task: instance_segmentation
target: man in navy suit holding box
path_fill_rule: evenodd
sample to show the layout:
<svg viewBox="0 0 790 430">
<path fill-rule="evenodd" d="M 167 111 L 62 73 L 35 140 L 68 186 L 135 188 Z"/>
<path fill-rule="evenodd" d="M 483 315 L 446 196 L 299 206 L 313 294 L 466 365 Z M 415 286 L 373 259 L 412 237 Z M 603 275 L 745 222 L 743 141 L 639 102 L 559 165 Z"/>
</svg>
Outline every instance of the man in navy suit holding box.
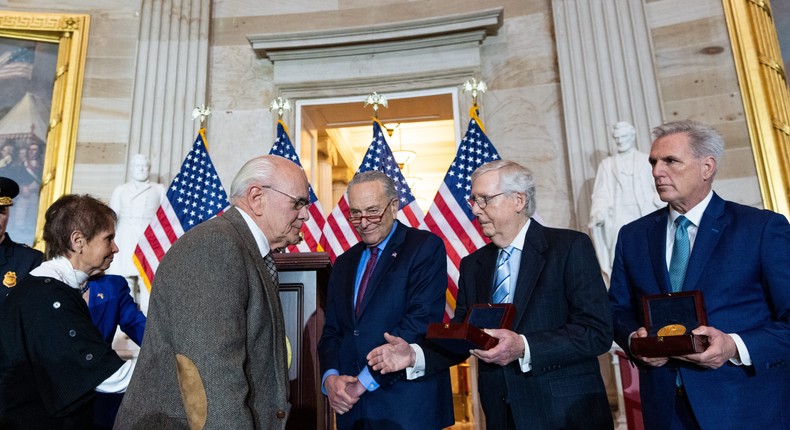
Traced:
<svg viewBox="0 0 790 430">
<path fill-rule="evenodd" d="M 692 329 L 694 335 L 707 337 L 710 344 L 704 352 L 675 357 L 633 357 L 639 365 L 643 419 L 646 429 L 790 429 L 790 415 L 786 412 L 790 399 L 790 226 L 782 215 L 723 200 L 711 188 L 723 150 L 723 139 L 712 127 L 691 121 L 680 121 L 657 126 L 649 158 L 659 197 L 669 205 L 623 227 L 617 242 L 610 294 L 617 343 L 628 353 L 632 337 L 647 337 L 640 301 L 643 296 L 697 290 L 703 292 L 708 325 Z"/>
</svg>

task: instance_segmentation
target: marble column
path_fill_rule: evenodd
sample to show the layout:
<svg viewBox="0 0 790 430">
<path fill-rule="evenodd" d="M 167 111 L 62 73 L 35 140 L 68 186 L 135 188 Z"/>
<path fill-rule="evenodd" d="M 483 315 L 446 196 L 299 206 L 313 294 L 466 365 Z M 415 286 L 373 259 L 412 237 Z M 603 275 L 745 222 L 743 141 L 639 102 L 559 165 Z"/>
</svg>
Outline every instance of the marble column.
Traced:
<svg viewBox="0 0 790 430">
<path fill-rule="evenodd" d="M 162 183 L 168 183 L 175 175 L 196 137 L 199 124 L 191 119 L 191 112 L 198 105 L 205 104 L 207 96 L 208 44 L 211 0 L 143 0 L 141 6 L 141 24 L 137 55 L 130 132 L 127 159 L 140 152 L 150 158 L 152 176 Z"/>
<path fill-rule="evenodd" d="M 651 129 L 662 122 L 661 104 L 648 25 L 643 0 L 554 0 L 552 5 L 557 47 L 570 174 L 578 229 L 584 231 L 589 218 L 590 198 L 598 164 L 615 149 L 611 137 L 611 126 L 618 121 L 627 121 L 635 126 L 637 133 L 637 147 L 645 153 L 649 150 Z"/>
<path fill-rule="evenodd" d="M 553 0 L 552 5 L 555 29 L 570 175 L 578 230 L 586 231 L 590 213 L 591 196 L 597 168 L 601 160 L 616 152 L 611 137 L 611 126 L 618 121 L 627 121 L 636 128 L 636 147 L 647 153 L 651 142 L 650 130 L 661 123 L 663 117 L 649 29 L 642 0 Z M 611 403 L 618 405 L 617 429 L 624 428 L 626 423 L 622 408 L 622 388 L 618 385 L 611 353 L 599 357 L 603 377 Z"/>
</svg>

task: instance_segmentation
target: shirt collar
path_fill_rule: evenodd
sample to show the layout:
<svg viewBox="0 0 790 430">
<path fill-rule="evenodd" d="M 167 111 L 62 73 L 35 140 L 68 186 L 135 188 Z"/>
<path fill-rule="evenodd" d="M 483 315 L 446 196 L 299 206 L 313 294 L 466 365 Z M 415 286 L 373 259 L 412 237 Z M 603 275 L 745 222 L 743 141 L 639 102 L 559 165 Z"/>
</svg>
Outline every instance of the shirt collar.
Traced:
<svg viewBox="0 0 790 430">
<path fill-rule="evenodd" d="M 263 257 L 265 257 L 271 250 L 270 246 L 267 239 L 262 231 L 254 221 L 245 211 L 238 207 L 236 208 L 246 223 L 254 238 L 257 246 Z"/>
<path fill-rule="evenodd" d="M 713 195 L 712 189 L 705 198 L 699 203 L 689 210 L 683 215 L 692 222 L 694 226 L 699 227 L 703 214 L 711 200 Z M 674 224 L 675 221 L 681 214 L 670 207 L 670 211 L 669 220 L 670 224 Z"/>
<path fill-rule="evenodd" d="M 522 251 L 525 240 L 527 230 L 531 224 L 531 218 L 528 218 L 527 221 L 516 236 L 510 245 L 514 248 Z"/>
</svg>

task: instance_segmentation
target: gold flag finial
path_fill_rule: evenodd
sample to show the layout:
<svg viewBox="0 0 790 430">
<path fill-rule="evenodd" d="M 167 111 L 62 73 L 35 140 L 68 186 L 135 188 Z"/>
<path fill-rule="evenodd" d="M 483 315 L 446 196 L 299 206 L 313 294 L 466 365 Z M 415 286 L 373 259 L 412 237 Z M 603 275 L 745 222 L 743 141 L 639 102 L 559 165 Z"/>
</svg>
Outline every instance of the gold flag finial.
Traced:
<svg viewBox="0 0 790 430">
<path fill-rule="evenodd" d="M 203 103 L 201 106 L 195 108 L 192 112 L 192 119 L 194 120 L 200 117 L 200 127 L 204 129 L 204 124 L 206 119 L 211 113 L 211 109 L 206 107 Z"/>
<path fill-rule="evenodd" d="M 285 99 L 278 97 L 270 103 L 269 108 L 270 111 L 277 111 L 278 115 L 278 119 L 281 120 L 284 112 L 292 110 L 292 106 L 289 100 Z"/>
<path fill-rule="evenodd" d="M 378 111 L 380 105 L 388 108 L 388 103 L 386 97 L 373 92 L 367 96 L 364 100 L 364 106 L 373 105 L 374 114 L 374 118 L 378 119 Z"/>
<path fill-rule="evenodd" d="M 479 93 L 485 93 L 487 90 L 487 86 L 482 80 L 478 81 L 475 77 L 470 80 L 467 80 L 463 85 L 463 92 L 471 92 L 473 99 L 473 105 L 477 107 L 477 98 Z"/>
</svg>

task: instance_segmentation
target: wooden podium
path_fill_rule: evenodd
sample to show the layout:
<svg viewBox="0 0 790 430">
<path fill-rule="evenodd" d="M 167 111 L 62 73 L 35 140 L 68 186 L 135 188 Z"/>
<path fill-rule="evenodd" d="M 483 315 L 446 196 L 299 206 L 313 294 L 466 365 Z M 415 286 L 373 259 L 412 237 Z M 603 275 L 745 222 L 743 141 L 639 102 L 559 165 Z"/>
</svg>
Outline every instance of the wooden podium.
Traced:
<svg viewBox="0 0 790 430">
<path fill-rule="evenodd" d="M 320 388 L 321 380 L 317 354 L 317 344 L 322 332 L 329 276 L 331 272 L 331 261 L 326 253 L 282 253 L 274 255 L 279 274 L 280 293 L 286 332 L 291 348 L 292 356 L 289 372 L 291 409 L 285 429 L 316 429 L 321 430 L 334 428 L 334 416 Z"/>
</svg>

